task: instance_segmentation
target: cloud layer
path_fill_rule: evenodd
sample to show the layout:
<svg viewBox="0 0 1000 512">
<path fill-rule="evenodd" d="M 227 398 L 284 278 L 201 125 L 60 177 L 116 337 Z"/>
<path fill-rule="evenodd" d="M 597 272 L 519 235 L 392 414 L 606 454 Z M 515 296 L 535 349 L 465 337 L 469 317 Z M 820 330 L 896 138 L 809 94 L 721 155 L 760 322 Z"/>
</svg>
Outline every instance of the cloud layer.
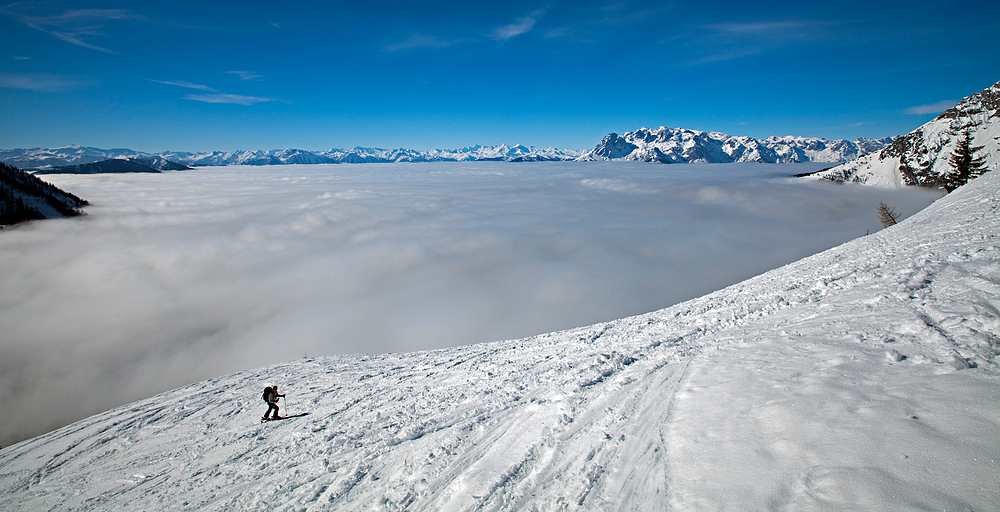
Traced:
<svg viewBox="0 0 1000 512">
<path fill-rule="evenodd" d="M 740 165 L 661 165 L 614 163 L 485 163 L 401 164 L 202 168 L 192 171 L 144 175 L 52 175 L 45 178 L 93 203 L 83 219 L 38 222 L 0 232 L 0 334 L 1 408 L 18 412 L 0 417 L 0 445 L 40 433 L 79 418 L 192 381 L 295 358 L 342 353 L 410 351 L 520 337 L 654 310 L 716 289 L 880 228 L 875 209 L 881 200 L 908 216 L 936 197 L 924 190 L 895 191 L 790 180 L 787 174 L 806 171 L 808 166 Z"/>
</svg>

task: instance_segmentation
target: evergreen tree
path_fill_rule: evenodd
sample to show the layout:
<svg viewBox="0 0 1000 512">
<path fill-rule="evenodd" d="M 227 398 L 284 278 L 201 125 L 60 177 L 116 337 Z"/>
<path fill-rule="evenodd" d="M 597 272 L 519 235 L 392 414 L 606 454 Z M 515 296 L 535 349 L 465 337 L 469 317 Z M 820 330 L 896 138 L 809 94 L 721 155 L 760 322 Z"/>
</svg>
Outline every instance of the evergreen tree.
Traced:
<svg viewBox="0 0 1000 512">
<path fill-rule="evenodd" d="M 971 146 L 971 134 L 967 129 L 948 160 L 953 169 L 943 177 L 943 184 L 946 190 L 950 192 L 986 172 L 985 163 L 985 157 L 976 157 L 975 154 L 985 146 Z"/>
</svg>

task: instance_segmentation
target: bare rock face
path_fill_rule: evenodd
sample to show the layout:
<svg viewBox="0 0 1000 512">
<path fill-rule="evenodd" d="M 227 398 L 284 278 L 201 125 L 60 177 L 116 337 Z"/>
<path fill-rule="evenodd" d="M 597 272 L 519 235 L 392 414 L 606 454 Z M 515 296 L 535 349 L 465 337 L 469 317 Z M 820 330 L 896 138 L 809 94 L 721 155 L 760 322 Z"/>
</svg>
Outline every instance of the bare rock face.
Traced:
<svg viewBox="0 0 1000 512">
<path fill-rule="evenodd" d="M 623 158 L 635 150 L 637 146 L 627 141 L 622 137 L 615 133 L 610 133 L 596 146 L 592 153 L 596 159 L 604 159 L 611 160 Z"/>
</svg>

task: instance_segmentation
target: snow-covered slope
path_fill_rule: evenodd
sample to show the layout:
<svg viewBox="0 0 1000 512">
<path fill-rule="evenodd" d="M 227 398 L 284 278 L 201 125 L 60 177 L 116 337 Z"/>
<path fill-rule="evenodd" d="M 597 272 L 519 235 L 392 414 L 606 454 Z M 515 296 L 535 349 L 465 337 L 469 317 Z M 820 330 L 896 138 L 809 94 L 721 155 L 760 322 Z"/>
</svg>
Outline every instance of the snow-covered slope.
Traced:
<svg viewBox="0 0 1000 512">
<path fill-rule="evenodd" d="M 48 168 L 91 163 L 111 159 L 142 159 L 146 160 L 176 162 L 189 166 L 264 165 L 346 163 L 436 162 L 443 161 L 553 161 L 574 160 L 583 155 L 584 151 L 549 148 L 544 149 L 519 145 L 477 146 L 459 149 L 422 151 L 408 149 L 388 149 L 356 147 L 348 150 L 339 149 L 317 152 L 295 149 L 282 149 L 268 150 L 194 153 L 190 152 L 167 152 L 152 154 L 123 149 L 104 150 L 96 148 L 73 146 L 50 149 L 43 148 L 0 150 L 0 161 L 24 168 Z M 164 167 L 155 167 L 161 170 L 171 170 Z"/>
<path fill-rule="evenodd" d="M 985 156 L 987 169 L 1000 168 L 1000 82 L 984 90 L 963 99 L 960 103 L 914 131 L 895 139 L 891 144 L 880 151 L 869 154 L 816 175 L 821 178 L 839 182 L 847 181 L 872 185 L 887 186 L 919 185 L 924 186 L 937 186 L 941 177 L 950 170 L 949 158 L 966 129 L 971 133 L 973 146 L 984 146 L 978 156 Z"/>
<path fill-rule="evenodd" d="M 372 510 L 571 509 L 662 510 L 997 510 L 1000 502 L 1000 272 L 1000 173 L 991 173 L 968 184 L 900 224 L 703 297 L 645 315 L 530 338 L 416 353 L 303 359 L 197 383 L 100 414 L 0 451 L 0 495 L 5 509 L 141 510 L 180 509 Z M 260 425 L 262 388 L 272 383 L 289 396 L 283 414 L 310 414 Z"/>
<path fill-rule="evenodd" d="M 661 127 L 655 130 L 644 127 L 620 136 L 614 133 L 609 134 L 591 151 L 580 157 L 581 160 L 624 160 L 666 163 L 687 163 L 700 162 L 717 163 L 740 162 L 771 163 L 820 162 L 846 162 L 864 153 L 880 149 L 890 142 L 892 138 L 876 139 L 860 139 L 853 141 L 791 136 L 779 137 L 772 136 L 762 140 L 741 136 L 733 136 L 720 132 L 706 132 L 681 128 Z"/>
</svg>

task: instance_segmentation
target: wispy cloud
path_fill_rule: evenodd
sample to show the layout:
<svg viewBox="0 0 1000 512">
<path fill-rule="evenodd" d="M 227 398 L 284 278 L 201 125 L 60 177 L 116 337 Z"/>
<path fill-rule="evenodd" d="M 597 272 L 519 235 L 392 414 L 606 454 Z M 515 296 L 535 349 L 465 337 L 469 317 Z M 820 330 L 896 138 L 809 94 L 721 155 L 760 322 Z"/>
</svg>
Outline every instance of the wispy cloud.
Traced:
<svg viewBox="0 0 1000 512">
<path fill-rule="evenodd" d="M 517 36 L 527 33 L 533 29 L 538 19 L 545 14 L 544 10 L 540 9 L 535 11 L 528 16 L 519 19 L 513 23 L 495 28 L 488 36 L 498 41 L 506 41 Z"/>
<path fill-rule="evenodd" d="M 236 75 L 242 80 L 247 81 L 260 79 L 261 75 L 255 72 L 249 71 L 228 71 L 227 73 Z"/>
<path fill-rule="evenodd" d="M 708 25 L 704 25 L 703 28 L 725 32 L 739 34 L 767 34 L 778 35 L 817 25 L 817 22 L 809 21 L 778 21 L 776 22 L 732 23 L 725 23 Z"/>
<path fill-rule="evenodd" d="M 38 92 L 56 92 L 74 88 L 86 84 L 78 80 L 68 78 L 56 75 L 44 74 L 18 74 L 0 73 L 0 88 L 27 90 Z"/>
<path fill-rule="evenodd" d="M 648 29 L 644 28 L 654 24 L 661 28 L 663 21 L 678 7 L 672 4 L 657 2 L 638 2 L 629 0 L 605 4 L 590 5 L 584 3 L 567 9 L 565 5 L 559 9 L 559 15 L 555 15 L 551 21 L 555 26 L 545 31 L 543 35 L 546 39 L 567 38 L 579 43 L 591 43 L 606 44 L 611 40 L 631 37 Z"/>
<path fill-rule="evenodd" d="M 390 52 L 426 48 L 446 48 L 457 44 L 482 41 L 481 37 L 463 38 L 444 38 L 436 35 L 412 34 L 400 41 L 385 45 L 385 49 Z M 481 33 L 480 36 L 485 36 L 496 41 L 503 42 L 524 34 L 533 30 L 539 18 L 547 12 L 548 6 L 534 11 L 527 16 L 518 19 L 512 23 L 496 27 L 486 33 Z"/>
<path fill-rule="evenodd" d="M 812 40 L 823 38 L 826 33 L 824 29 L 831 25 L 845 23 L 836 21 L 798 20 L 783 21 L 741 22 L 709 24 L 695 27 L 698 33 L 691 38 L 704 49 L 704 54 L 686 64 L 691 65 L 726 61 L 760 54 Z"/>
<path fill-rule="evenodd" d="M 910 107 L 904 110 L 904 113 L 910 115 L 915 115 L 936 114 L 944 111 L 956 105 L 959 102 L 955 100 L 943 100 L 930 104 L 918 105 Z"/>
<path fill-rule="evenodd" d="M 276 98 L 268 97 L 241 95 L 218 92 L 216 89 L 205 85 L 180 80 L 172 81 L 154 80 L 150 79 L 149 81 L 157 83 L 179 87 L 204 91 L 211 94 L 188 94 L 183 97 L 185 99 L 207 103 L 224 104 L 253 105 L 258 103 L 283 101 Z M 238 74 L 242 72 L 229 72 Z"/>
<path fill-rule="evenodd" d="M 215 89 L 205 85 L 197 84 L 185 81 L 163 81 L 159 80 L 149 79 L 149 81 L 162 84 L 175 86 L 185 88 L 207 91 L 208 92 L 216 92 Z"/>
<path fill-rule="evenodd" d="M 207 103 L 226 104 L 251 105 L 259 103 L 281 101 L 275 98 L 251 96 L 221 93 L 199 95 L 195 94 L 186 94 L 185 99 Z"/>
<path fill-rule="evenodd" d="M 74 45 L 107 53 L 118 53 L 113 50 L 87 41 L 89 39 L 104 36 L 105 22 L 112 21 L 142 19 L 142 17 L 120 9 L 86 9 L 68 10 L 59 14 L 44 16 L 28 15 L 14 10 L 20 4 L 10 4 L 0 8 L 0 12 L 14 17 L 27 26 Z"/>
<path fill-rule="evenodd" d="M 455 41 L 443 39 L 439 37 L 419 34 L 414 34 L 409 36 L 405 39 L 397 43 L 386 45 L 385 49 L 391 52 L 420 48 L 441 48 L 451 46 Z"/>
</svg>

